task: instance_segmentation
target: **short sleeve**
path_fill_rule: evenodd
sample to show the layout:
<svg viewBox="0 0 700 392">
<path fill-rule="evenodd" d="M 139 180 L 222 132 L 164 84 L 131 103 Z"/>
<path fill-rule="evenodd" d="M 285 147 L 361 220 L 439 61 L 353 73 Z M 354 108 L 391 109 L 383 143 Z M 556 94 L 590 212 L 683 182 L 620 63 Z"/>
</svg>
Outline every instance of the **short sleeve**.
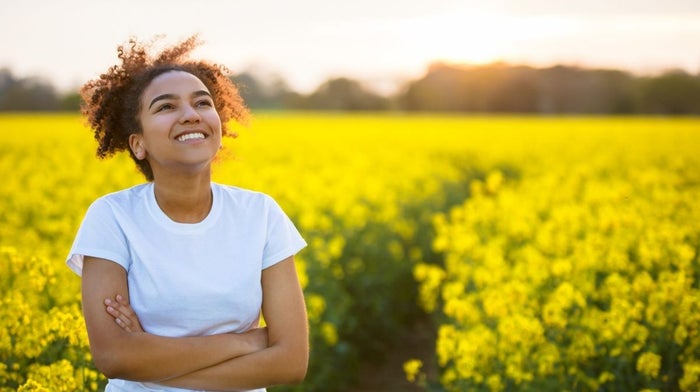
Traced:
<svg viewBox="0 0 700 392">
<path fill-rule="evenodd" d="M 267 236 L 263 253 L 262 268 L 265 269 L 297 253 L 307 245 L 305 241 L 290 219 L 273 199 L 268 197 L 267 210 Z"/>
<path fill-rule="evenodd" d="M 126 237 L 119 223 L 114 210 L 107 200 L 102 198 L 95 201 L 88 209 L 79 228 L 66 261 L 69 268 L 81 277 L 84 256 L 88 256 L 106 259 L 118 263 L 128 271 L 130 259 Z"/>
</svg>

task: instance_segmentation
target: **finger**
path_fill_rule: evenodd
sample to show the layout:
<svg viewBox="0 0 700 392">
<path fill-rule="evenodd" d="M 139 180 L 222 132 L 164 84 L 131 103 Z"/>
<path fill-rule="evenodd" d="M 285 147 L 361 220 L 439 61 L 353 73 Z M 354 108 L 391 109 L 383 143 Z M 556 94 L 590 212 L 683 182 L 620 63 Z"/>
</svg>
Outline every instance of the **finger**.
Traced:
<svg viewBox="0 0 700 392">
<path fill-rule="evenodd" d="M 112 316 L 119 325 L 127 328 L 131 326 L 132 322 L 128 315 L 126 315 L 121 312 L 116 308 L 112 306 L 108 306 L 106 309 L 108 313 Z"/>
<path fill-rule="evenodd" d="M 130 318 L 136 317 L 135 316 L 135 314 L 133 310 L 130 306 L 121 306 L 120 308 L 120 312 L 124 315 Z"/>
<path fill-rule="evenodd" d="M 115 298 L 117 302 L 124 306 L 128 306 L 129 304 L 129 303 L 121 294 L 117 294 Z"/>
<path fill-rule="evenodd" d="M 114 311 L 121 312 L 122 307 L 123 309 L 122 305 L 114 300 L 108 298 L 104 300 L 104 304 L 108 309 L 110 308 L 114 310 Z"/>
<path fill-rule="evenodd" d="M 135 314 L 129 303 L 123 296 L 117 294 L 116 299 L 116 300 L 118 304 L 120 312 L 130 318 L 135 317 Z"/>
<path fill-rule="evenodd" d="M 115 321 L 121 328 L 128 332 L 131 332 L 131 329 L 129 325 L 125 324 L 123 320 L 119 318 L 116 318 Z"/>
<path fill-rule="evenodd" d="M 117 318 L 121 316 L 121 315 L 120 311 L 112 306 L 108 306 L 107 305 L 106 310 L 109 314 L 115 318 Z"/>
<path fill-rule="evenodd" d="M 122 315 L 119 318 L 120 320 L 125 326 L 130 327 L 132 323 L 130 318 L 126 316 Z"/>
</svg>

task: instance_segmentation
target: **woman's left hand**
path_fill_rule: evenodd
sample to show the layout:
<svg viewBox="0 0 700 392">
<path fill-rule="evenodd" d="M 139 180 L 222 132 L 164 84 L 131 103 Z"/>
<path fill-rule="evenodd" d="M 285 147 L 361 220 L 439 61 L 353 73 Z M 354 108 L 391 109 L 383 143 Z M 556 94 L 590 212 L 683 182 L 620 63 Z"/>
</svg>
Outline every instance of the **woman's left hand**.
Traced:
<svg viewBox="0 0 700 392">
<path fill-rule="evenodd" d="M 107 298 L 104 302 L 106 310 L 115 320 L 116 324 L 120 326 L 124 330 L 128 332 L 144 332 L 144 331 L 136 314 L 133 310 L 128 302 L 123 296 L 118 294 L 114 300 Z"/>
</svg>

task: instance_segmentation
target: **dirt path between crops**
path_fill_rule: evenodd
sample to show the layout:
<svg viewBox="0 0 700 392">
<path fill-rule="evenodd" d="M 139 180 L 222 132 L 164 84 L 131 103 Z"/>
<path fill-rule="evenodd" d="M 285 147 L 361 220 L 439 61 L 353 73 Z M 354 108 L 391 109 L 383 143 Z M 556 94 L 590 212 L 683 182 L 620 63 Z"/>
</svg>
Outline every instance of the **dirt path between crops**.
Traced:
<svg viewBox="0 0 700 392">
<path fill-rule="evenodd" d="M 406 392 L 421 391 L 425 389 L 407 381 L 403 369 L 403 363 L 407 360 L 415 358 L 423 361 L 423 370 L 427 375 L 428 381 L 435 381 L 438 376 L 435 354 L 435 334 L 429 322 L 425 320 L 418 323 L 414 326 L 413 330 L 408 332 L 402 338 L 398 348 L 387 354 L 385 362 L 379 365 L 373 364 L 365 366 L 360 372 L 360 383 L 347 392 L 371 392 L 389 391 Z"/>
</svg>

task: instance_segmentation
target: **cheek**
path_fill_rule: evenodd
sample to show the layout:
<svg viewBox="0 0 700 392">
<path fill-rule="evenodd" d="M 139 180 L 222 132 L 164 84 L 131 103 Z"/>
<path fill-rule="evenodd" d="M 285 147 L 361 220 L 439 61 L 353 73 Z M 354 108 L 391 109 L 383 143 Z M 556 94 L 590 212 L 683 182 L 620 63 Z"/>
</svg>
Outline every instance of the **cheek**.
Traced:
<svg viewBox="0 0 700 392">
<path fill-rule="evenodd" d="M 217 112 L 214 111 L 214 112 L 207 116 L 207 121 L 210 125 L 210 126 L 213 130 L 217 130 L 220 135 L 222 128 L 221 120 Z"/>
<path fill-rule="evenodd" d="M 145 119 L 141 122 L 142 131 L 144 135 L 154 135 L 163 133 L 168 131 L 171 125 L 172 121 L 165 116 L 158 116 Z"/>
</svg>

